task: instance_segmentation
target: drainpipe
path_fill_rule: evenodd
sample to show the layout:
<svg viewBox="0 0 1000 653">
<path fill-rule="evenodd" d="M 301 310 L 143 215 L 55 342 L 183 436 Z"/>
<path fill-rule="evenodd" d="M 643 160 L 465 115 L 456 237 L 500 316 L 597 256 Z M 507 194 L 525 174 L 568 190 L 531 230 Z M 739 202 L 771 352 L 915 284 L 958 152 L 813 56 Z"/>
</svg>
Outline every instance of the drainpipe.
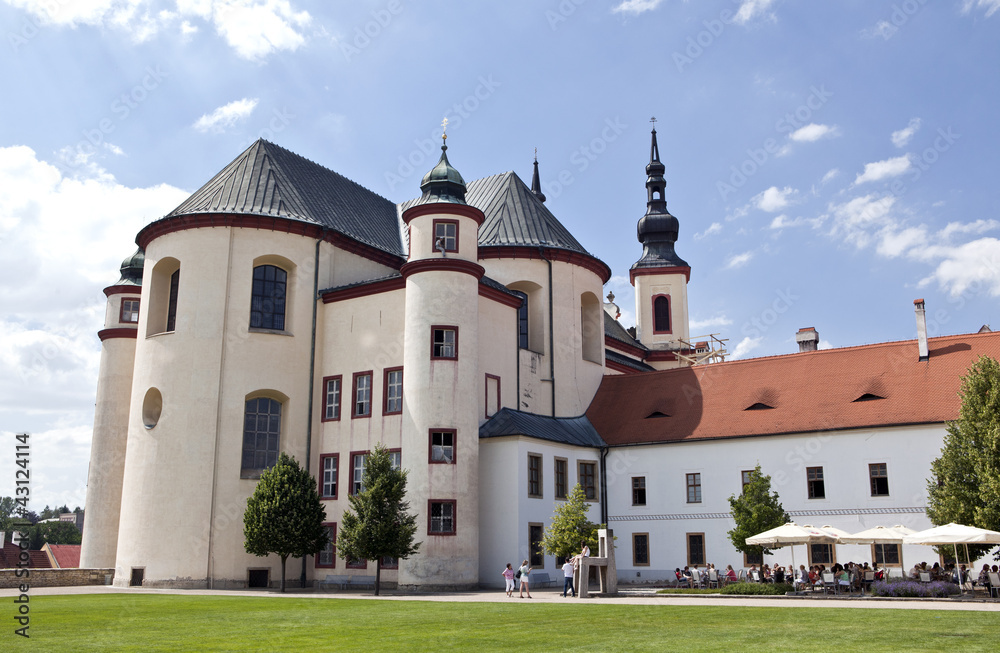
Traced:
<svg viewBox="0 0 1000 653">
<path fill-rule="evenodd" d="M 608 452 L 608 446 L 600 447 L 600 509 L 601 519 L 600 523 L 605 525 L 607 529 L 608 512 L 607 495 L 606 457 Z"/>
<path fill-rule="evenodd" d="M 309 373 L 309 388 L 307 406 L 305 471 L 309 472 L 311 463 L 311 446 L 314 400 L 316 340 L 317 333 L 318 293 L 319 261 L 320 246 L 325 236 L 325 227 L 315 244 L 313 289 L 312 298 L 312 314 Z M 306 560 L 307 556 L 303 556 L 300 578 L 300 587 L 304 589 L 306 581 Z"/>
<path fill-rule="evenodd" d="M 553 272 L 552 261 L 545 256 L 543 247 L 539 247 L 539 253 L 541 258 L 547 262 L 548 266 L 548 289 L 549 299 L 548 303 L 549 321 L 549 348 L 551 393 L 552 411 L 552 416 L 556 417 L 556 386 L 554 370 L 554 358 L 555 354 L 554 345 L 554 329 L 553 318 L 554 314 L 553 301 Z"/>
</svg>

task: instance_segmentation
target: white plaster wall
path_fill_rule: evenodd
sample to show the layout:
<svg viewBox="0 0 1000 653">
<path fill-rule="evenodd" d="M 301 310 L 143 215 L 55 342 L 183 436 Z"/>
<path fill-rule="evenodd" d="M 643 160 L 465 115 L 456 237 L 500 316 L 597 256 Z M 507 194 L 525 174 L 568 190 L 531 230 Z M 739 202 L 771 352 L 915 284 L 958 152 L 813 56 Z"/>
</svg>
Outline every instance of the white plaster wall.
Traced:
<svg viewBox="0 0 1000 653">
<path fill-rule="evenodd" d="M 518 348 L 517 329 L 517 310 L 484 297 L 479 297 L 479 378 L 477 382 L 479 407 L 477 414 L 480 425 L 487 420 L 486 409 L 486 373 L 500 378 L 500 398 L 499 407 L 507 407 L 516 408 L 518 389 L 517 369 L 520 353 Z"/>
<path fill-rule="evenodd" d="M 743 566 L 743 557 L 732 546 L 726 534 L 733 526 L 727 497 L 742 491 L 741 473 L 760 462 L 763 473 L 768 474 L 785 510 L 797 524 L 831 525 L 853 533 L 878 525 L 901 524 L 918 531 L 932 526 L 924 513 L 903 510 L 924 507 L 931 460 L 938 456 L 944 435 L 943 425 L 931 425 L 682 443 L 666 445 L 613 448 L 607 457 L 609 510 L 609 523 L 618 538 L 618 571 L 622 582 L 662 579 L 687 563 L 686 533 L 705 533 L 706 559 L 721 568 L 730 563 L 736 570 Z M 868 463 L 887 463 L 889 497 L 870 497 Z M 650 533 L 650 567 L 632 565 L 632 534 L 636 532 Z M 824 470 L 826 499 L 808 499 L 805 467 L 822 466 Z M 837 545 L 837 561 L 872 562 L 870 545 Z M 702 474 L 702 504 L 686 504 L 685 474 L 695 472 Z M 929 547 L 904 546 L 904 562 L 909 568 L 915 561 L 937 559 Z M 632 506 L 631 477 L 646 476 L 647 506 Z M 764 562 L 791 565 L 791 552 L 787 547 L 766 558 Z M 805 545 L 795 548 L 795 564 L 809 564 Z"/>
<path fill-rule="evenodd" d="M 682 272 L 672 274 L 640 275 L 635 276 L 635 293 L 637 324 L 637 339 L 649 348 L 663 347 L 670 343 L 674 343 L 681 339 L 689 341 L 689 320 L 686 277 Z M 671 321 L 672 334 L 654 334 L 652 310 L 652 296 L 670 294 L 671 306 Z"/>
</svg>

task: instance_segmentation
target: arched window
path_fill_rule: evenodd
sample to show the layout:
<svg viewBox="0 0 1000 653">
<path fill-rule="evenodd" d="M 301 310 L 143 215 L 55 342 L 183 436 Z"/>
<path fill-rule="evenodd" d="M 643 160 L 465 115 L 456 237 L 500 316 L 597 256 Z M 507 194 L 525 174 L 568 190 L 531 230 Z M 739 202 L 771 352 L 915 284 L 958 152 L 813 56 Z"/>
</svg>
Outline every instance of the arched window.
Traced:
<svg viewBox="0 0 1000 653">
<path fill-rule="evenodd" d="M 653 311 L 654 333 L 667 333 L 671 332 L 670 300 L 668 295 L 659 295 L 654 298 L 653 303 Z"/>
<path fill-rule="evenodd" d="M 286 285 L 287 277 L 286 271 L 273 265 L 261 265 L 254 268 L 253 274 L 250 321 L 250 327 L 277 330 L 285 330 Z"/>
<path fill-rule="evenodd" d="M 528 349 L 537 353 L 544 353 L 545 330 L 544 317 L 545 312 L 544 297 L 541 286 L 531 281 L 519 281 L 506 286 L 522 297 L 522 304 L 518 311 L 518 336 L 519 348 Z"/>
<path fill-rule="evenodd" d="M 581 295 L 581 328 L 582 356 L 584 360 L 600 364 L 604 363 L 602 358 L 603 352 L 602 348 L 603 334 L 603 310 L 599 301 L 593 293 L 586 292 Z"/>
<path fill-rule="evenodd" d="M 268 397 L 257 397 L 246 401 L 245 407 L 241 471 L 241 478 L 258 478 L 263 470 L 274 465 L 277 461 L 280 442 L 281 418 L 281 402 Z"/>
<path fill-rule="evenodd" d="M 146 336 L 175 331 L 178 309 L 179 285 L 180 275 L 180 260 L 166 256 L 155 264 L 150 277 L 149 298 L 147 305 Z"/>
</svg>

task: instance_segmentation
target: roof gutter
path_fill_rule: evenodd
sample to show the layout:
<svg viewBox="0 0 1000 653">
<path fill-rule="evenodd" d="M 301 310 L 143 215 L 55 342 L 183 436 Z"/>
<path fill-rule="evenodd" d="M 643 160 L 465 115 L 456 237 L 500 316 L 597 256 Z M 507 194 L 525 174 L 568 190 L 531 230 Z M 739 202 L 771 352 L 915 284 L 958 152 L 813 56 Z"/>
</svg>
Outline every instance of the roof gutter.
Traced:
<svg viewBox="0 0 1000 653">
<path fill-rule="evenodd" d="M 315 365 L 317 330 L 317 322 L 318 304 L 321 300 L 318 287 L 320 246 L 326 235 L 326 228 L 323 227 L 315 244 L 314 261 L 314 280 L 312 298 L 312 313 L 308 385 L 309 387 L 307 406 L 306 437 L 305 470 L 309 473 L 311 462 L 311 448 L 315 387 Z M 304 588 L 306 583 L 306 556 L 302 556 L 302 566 L 300 576 L 300 587 Z"/>
</svg>

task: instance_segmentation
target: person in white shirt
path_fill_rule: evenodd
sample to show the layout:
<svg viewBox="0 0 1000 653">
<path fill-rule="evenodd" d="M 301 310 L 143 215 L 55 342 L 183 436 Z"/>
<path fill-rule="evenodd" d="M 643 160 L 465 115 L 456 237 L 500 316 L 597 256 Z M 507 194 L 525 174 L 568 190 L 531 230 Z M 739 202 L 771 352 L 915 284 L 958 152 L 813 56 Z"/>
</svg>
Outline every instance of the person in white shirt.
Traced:
<svg viewBox="0 0 1000 653">
<path fill-rule="evenodd" d="M 571 596 L 575 597 L 575 591 L 573 583 L 574 571 L 574 563 L 568 559 L 562 567 L 564 574 L 564 586 L 563 597 L 566 597 L 567 591 L 571 592 Z"/>
</svg>

